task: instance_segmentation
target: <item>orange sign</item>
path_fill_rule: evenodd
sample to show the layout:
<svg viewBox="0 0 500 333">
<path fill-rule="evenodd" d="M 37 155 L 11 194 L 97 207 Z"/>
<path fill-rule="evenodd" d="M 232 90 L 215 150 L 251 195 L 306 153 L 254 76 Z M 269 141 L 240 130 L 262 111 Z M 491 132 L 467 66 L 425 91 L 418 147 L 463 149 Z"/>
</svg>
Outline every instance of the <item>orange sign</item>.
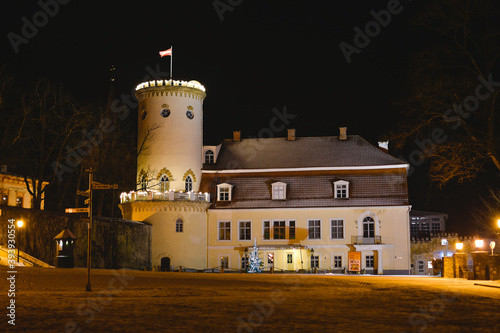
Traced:
<svg viewBox="0 0 500 333">
<path fill-rule="evenodd" d="M 348 270 L 351 271 L 361 271 L 361 252 L 353 251 L 349 251 L 348 254 Z"/>
</svg>

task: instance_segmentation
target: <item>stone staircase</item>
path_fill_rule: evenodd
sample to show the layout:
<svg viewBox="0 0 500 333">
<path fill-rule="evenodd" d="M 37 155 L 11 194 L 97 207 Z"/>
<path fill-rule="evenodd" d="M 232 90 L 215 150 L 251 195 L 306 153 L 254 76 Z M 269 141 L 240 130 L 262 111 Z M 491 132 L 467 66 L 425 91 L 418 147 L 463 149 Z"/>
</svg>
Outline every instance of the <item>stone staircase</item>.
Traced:
<svg viewBox="0 0 500 333">
<path fill-rule="evenodd" d="M 19 263 L 17 263 L 17 259 L 18 253 L 16 248 L 15 252 L 16 266 L 35 267 L 39 267 L 54 268 L 54 267 L 20 250 L 19 257 Z M 8 248 L 4 246 L 0 246 L 0 266 L 8 266 Z"/>
</svg>

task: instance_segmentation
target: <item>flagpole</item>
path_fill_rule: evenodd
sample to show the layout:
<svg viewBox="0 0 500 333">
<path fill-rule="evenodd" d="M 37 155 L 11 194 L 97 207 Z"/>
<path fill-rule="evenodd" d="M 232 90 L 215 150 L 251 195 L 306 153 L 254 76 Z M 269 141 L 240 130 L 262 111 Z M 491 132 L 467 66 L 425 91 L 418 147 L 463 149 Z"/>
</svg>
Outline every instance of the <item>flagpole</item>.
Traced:
<svg viewBox="0 0 500 333">
<path fill-rule="evenodd" d="M 173 61 L 172 60 L 173 56 L 173 52 L 172 45 L 171 46 L 171 51 L 170 60 L 171 58 L 170 65 L 170 78 L 172 81 L 172 74 L 173 70 L 172 65 Z"/>
</svg>

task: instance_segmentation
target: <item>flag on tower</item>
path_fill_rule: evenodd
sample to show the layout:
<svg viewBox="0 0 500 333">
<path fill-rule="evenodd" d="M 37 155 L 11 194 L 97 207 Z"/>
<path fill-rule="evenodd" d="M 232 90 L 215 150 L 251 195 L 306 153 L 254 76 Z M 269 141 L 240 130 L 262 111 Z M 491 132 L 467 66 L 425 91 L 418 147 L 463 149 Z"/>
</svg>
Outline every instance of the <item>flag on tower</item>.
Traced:
<svg viewBox="0 0 500 333">
<path fill-rule="evenodd" d="M 172 48 L 162 51 L 159 51 L 160 57 L 168 56 L 172 56 Z"/>
</svg>

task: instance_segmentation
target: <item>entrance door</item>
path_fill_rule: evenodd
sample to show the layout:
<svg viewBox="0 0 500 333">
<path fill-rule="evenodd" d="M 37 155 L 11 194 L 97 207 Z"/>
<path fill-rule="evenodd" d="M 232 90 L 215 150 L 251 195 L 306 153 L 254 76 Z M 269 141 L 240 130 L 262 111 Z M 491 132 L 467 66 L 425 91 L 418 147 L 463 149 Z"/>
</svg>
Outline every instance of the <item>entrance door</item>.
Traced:
<svg viewBox="0 0 500 333">
<path fill-rule="evenodd" d="M 286 252 L 285 256 L 286 264 L 286 270 L 290 270 L 290 271 L 294 270 L 293 256 L 293 252 Z"/>
</svg>

